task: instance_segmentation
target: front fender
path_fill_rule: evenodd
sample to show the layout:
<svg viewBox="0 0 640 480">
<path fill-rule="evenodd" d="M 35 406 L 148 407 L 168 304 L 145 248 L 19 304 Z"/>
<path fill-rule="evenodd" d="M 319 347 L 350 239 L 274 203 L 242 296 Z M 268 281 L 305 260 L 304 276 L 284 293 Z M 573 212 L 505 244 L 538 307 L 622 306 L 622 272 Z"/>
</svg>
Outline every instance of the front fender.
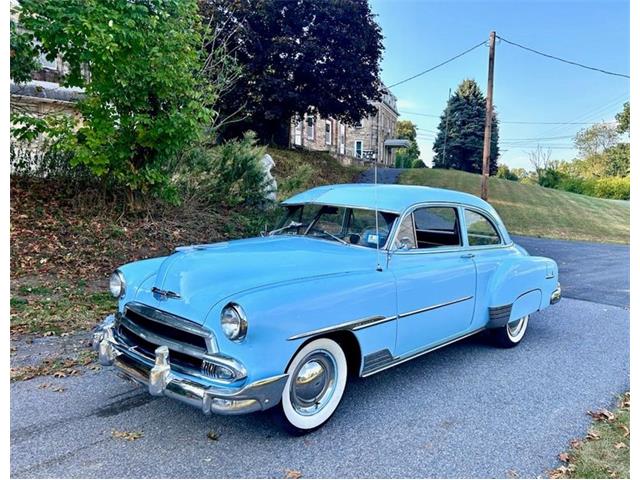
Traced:
<svg viewBox="0 0 640 480">
<path fill-rule="evenodd" d="M 218 340 L 220 351 L 241 361 L 249 373 L 249 381 L 284 373 L 290 360 L 298 349 L 313 336 L 299 336 L 306 333 L 373 316 L 395 317 L 396 307 L 395 282 L 390 272 L 379 272 L 371 271 L 331 275 L 260 288 L 232 296 L 215 305 L 208 314 L 205 326 L 215 331 Z M 376 326 L 355 331 L 362 355 L 386 348 L 393 348 L 395 341 L 395 319 Z M 237 343 L 230 340 L 220 331 L 220 312 L 229 301 L 241 305 L 248 319 L 247 337 L 241 342 Z"/>
</svg>

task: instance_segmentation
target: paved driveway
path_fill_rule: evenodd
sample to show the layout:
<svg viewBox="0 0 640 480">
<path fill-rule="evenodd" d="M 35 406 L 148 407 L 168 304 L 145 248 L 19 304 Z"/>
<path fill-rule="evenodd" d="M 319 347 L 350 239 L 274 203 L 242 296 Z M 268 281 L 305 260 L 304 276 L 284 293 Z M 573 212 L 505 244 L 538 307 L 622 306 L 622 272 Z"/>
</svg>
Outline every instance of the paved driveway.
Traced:
<svg viewBox="0 0 640 480">
<path fill-rule="evenodd" d="M 267 412 L 240 417 L 203 417 L 198 411 L 164 398 L 151 398 L 142 389 L 117 377 L 110 369 L 65 379 L 40 378 L 11 384 L 11 472 L 14 477 L 284 477 L 286 469 L 299 470 L 304 477 L 536 477 L 557 464 L 556 455 L 565 450 L 569 439 L 584 435 L 590 422 L 586 410 L 612 405 L 615 395 L 629 389 L 628 247 L 624 247 L 517 238 L 532 253 L 540 253 L 559 259 L 561 279 L 570 298 L 532 317 L 525 342 L 514 350 L 494 349 L 477 336 L 350 385 L 334 418 L 323 429 L 301 438 L 287 437 L 272 424 Z M 615 285 L 616 294 L 606 297 L 597 288 L 596 269 L 607 267 L 607 285 Z M 145 436 L 132 442 L 112 438 L 111 430 L 140 431 Z M 43 383 L 60 384 L 67 389 L 62 394 L 37 387 Z M 220 435 L 216 442 L 206 438 L 210 430 Z"/>
</svg>

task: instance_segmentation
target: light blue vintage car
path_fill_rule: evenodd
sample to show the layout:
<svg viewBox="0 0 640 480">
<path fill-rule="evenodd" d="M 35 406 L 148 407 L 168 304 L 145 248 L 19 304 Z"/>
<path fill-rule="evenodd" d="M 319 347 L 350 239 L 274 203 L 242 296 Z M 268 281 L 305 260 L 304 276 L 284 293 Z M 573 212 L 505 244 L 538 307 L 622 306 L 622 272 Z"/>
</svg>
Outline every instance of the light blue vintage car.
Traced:
<svg viewBox="0 0 640 480">
<path fill-rule="evenodd" d="M 119 300 L 118 312 L 106 318 L 93 335 L 101 364 L 113 365 L 126 376 L 147 386 L 150 394 L 171 397 L 200 408 L 204 413 L 239 414 L 272 408 L 287 430 L 300 434 L 318 428 L 333 415 L 344 393 L 348 374 L 367 377 L 486 329 L 499 347 L 518 346 L 526 331 L 531 314 L 561 300 L 557 263 L 547 258 L 532 256 L 513 242 L 494 208 L 475 196 L 448 190 L 410 186 L 362 184 L 322 186 L 294 196 L 283 203 L 287 212 L 279 228 L 262 237 L 178 248 L 170 256 L 134 262 L 121 267 L 111 276 L 110 290 Z"/>
</svg>

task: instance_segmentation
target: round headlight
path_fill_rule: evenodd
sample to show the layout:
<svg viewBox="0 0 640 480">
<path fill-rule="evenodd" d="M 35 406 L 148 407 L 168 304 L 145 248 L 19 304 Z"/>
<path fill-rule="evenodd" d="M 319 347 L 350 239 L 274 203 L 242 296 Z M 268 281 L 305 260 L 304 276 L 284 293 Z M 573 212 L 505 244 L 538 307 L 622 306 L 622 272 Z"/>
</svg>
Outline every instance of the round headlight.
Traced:
<svg viewBox="0 0 640 480">
<path fill-rule="evenodd" d="M 223 332 L 230 340 L 237 341 L 241 341 L 245 338 L 247 331 L 247 321 L 245 313 L 239 305 L 230 302 L 222 311 L 221 316 L 221 327 Z"/>
<path fill-rule="evenodd" d="M 120 298 L 124 295 L 125 291 L 125 282 L 123 274 L 117 269 L 111 276 L 109 282 L 109 288 L 112 295 L 116 298 Z"/>
</svg>

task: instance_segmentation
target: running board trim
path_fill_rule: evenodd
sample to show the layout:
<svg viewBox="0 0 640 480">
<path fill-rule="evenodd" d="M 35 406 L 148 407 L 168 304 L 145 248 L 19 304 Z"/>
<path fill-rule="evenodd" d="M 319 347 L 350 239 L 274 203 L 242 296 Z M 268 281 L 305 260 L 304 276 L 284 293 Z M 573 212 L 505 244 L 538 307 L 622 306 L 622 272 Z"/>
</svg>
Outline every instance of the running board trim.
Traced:
<svg viewBox="0 0 640 480">
<path fill-rule="evenodd" d="M 423 355 L 447 346 L 483 331 L 485 327 L 480 328 L 439 344 L 414 353 L 393 358 L 386 364 L 379 367 L 371 371 L 363 372 L 360 376 L 364 378 L 380 372 L 387 369 Z"/>
</svg>

